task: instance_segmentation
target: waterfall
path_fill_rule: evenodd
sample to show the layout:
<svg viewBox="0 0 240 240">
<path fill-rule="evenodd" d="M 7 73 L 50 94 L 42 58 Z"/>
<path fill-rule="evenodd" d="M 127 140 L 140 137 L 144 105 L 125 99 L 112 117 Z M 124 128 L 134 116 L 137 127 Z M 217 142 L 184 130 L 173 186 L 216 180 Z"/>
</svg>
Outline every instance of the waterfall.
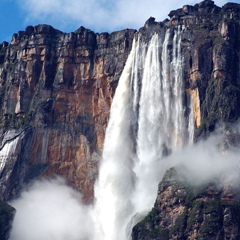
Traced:
<svg viewBox="0 0 240 240">
<path fill-rule="evenodd" d="M 169 29 L 163 34 L 154 34 L 149 42 L 145 42 L 141 36 L 134 40 L 132 48 L 119 82 L 112 104 L 109 123 L 106 132 L 102 162 L 100 166 L 99 178 L 95 186 L 96 205 L 95 209 L 97 218 L 98 232 L 96 239 L 109 240 L 121 240 L 130 238 L 129 229 L 139 218 L 139 214 L 151 209 L 155 201 L 158 184 L 164 172 L 164 156 L 192 141 L 193 117 L 192 110 L 186 118 L 186 108 L 183 75 L 183 57 L 181 51 L 181 35 L 184 29 L 180 26 L 174 29 Z"/>
<path fill-rule="evenodd" d="M 104 144 L 103 159 L 100 169 L 98 182 L 95 187 L 95 195 L 97 199 L 96 208 L 96 214 L 99 218 L 101 224 L 99 232 L 103 234 L 102 239 L 106 240 L 124 239 L 124 232 L 126 222 L 132 209 L 131 195 L 134 188 L 134 176 L 133 167 L 134 149 L 133 142 L 131 138 L 131 124 L 132 118 L 130 88 L 130 82 L 132 66 L 136 49 L 134 40 L 133 46 L 120 79 L 111 107 L 111 115 L 106 132 L 106 136 Z M 95 239 L 101 239 L 98 235 Z"/>
</svg>

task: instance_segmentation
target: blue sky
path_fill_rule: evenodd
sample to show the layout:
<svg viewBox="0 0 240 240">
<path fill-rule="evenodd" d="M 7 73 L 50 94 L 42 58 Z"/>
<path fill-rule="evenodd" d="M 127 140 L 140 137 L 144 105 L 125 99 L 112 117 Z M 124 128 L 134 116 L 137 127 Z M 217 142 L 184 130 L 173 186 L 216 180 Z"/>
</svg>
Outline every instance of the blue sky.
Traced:
<svg viewBox="0 0 240 240">
<path fill-rule="evenodd" d="M 193 5 L 201 1 L 193 0 L 0 0 L 0 43 L 4 41 L 10 41 L 13 34 L 21 30 L 25 30 L 26 26 L 41 24 L 49 24 L 58 29 L 65 32 L 69 32 L 74 31 L 81 26 L 88 28 L 96 32 L 101 32 L 106 31 L 110 32 L 126 28 L 133 28 L 138 29 L 143 26 L 146 20 L 151 16 L 155 17 L 157 21 L 165 20 L 170 10 L 176 9 L 187 4 Z M 216 5 L 221 6 L 228 2 L 227 0 L 215 0 Z M 240 0 L 232 0 L 231 2 L 240 3 Z"/>
</svg>

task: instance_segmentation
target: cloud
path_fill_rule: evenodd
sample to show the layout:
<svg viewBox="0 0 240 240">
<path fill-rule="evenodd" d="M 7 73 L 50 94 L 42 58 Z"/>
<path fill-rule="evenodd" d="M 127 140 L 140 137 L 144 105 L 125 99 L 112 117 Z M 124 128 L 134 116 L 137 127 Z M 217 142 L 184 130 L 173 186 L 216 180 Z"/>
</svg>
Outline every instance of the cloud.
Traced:
<svg viewBox="0 0 240 240">
<path fill-rule="evenodd" d="M 240 179 L 240 149 L 236 148 L 231 148 L 227 150 L 221 150 L 220 144 L 221 146 L 224 136 L 222 135 L 214 135 L 205 140 L 203 140 L 196 144 L 191 146 L 188 146 L 184 149 L 180 151 L 174 153 L 167 159 L 178 171 L 190 184 L 196 185 L 208 182 L 215 179 L 218 179 L 219 183 L 225 183 L 230 181 L 238 184 Z"/>
<path fill-rule="evenodd" d="M 11 205 L 15 207 L 17 211 L 13 225 L 13 229 L 11 233 L 10 240 L 49 240 L 53 239 L 64 240 L 68 239 L 75 240 L 87 240 L 92 239 L 92 229 L 93 223 L 91 219 L 91 208 L 81 205 L 81 195 L 66 185 L 63 179 L 58 178 L 53 180 L 47 181 L 47 180 L 35 182 L 31 187 L 24 191 L 22 193 L 20 198 L 10 203 Z"/>
<path fill-rule="evenodd" d="M 151 16 L 155 17 L 158 21 L 161 21 L 168 17 L 167 15 L 171 10 L 179 8 L 187 4 L 193 5 L 200 1 L 192 0 L 182 0 L 178 1 L 174 0 L 165 1 L 159 0 L 153 0 L 150 2 L 146 0 L 120 0 L 116 1 L 108 0 L 71 0 L 67 1 L 61 0 L 18 0 L 19 4 L 26 13 L 26 24 L 30 24 L 37 21 L 40 23 L 48 23 L 61 30 L 66 30 L 70 29 L 75 30 L 79 27 L 82 25 L 93 30 L 98 32 L 105 31 L 112 31 L 127 28 L 140 28 L 149 17 Z M 218 0 L 220 1 L 215 1 L 217 5 L 221 6 L 227 2 L 226 0 Z M 76 29 L 72 29 L 74 26 Z"/>
<path fill-rule="evenodd" d="M 99 218 L 99 210 L 97 206 L 91 205 L 86 206 L 82 204 L 80 194 L 66 185 L 63 179 L 57 178 L 49 181 L 45 180 L 36 182 L 22 192 L 20 198 L 10 203 L 17 211 L 13 224 L 13 229 L 11 233 L 10 240 L 50 240 L 54 239 L 63 240 L 69 239 L 74 240 L 99 240 L 103 239 L 101 227 L 101 218 Z M 159 159 L 152 169 L 149 178 L 144 187 L 149 188 L 154 183 L 158 184 L 163 176 L 165 171 L 172 167 L 176 167 L 181 176 L 190 183 L 195 185 L 205 183 L 214 179 L 218 179 L 220 184 L 229 181 L 234 181 L 239 185 L 240 161 L 240 149 L 236 147 L 232 148 L 227 151 L 221 152 L 220 144 L 225 136 L 221 134 L 213 134 L 211 137 L 196 144 L 188 146 L 183 149 L 178 151 L 163 159 Z M 141 205 L 146 199 L 146 194 L 143 200 L 140 195 L 136 194 L 135 198 L 132 198 L 133 206 Z M 133 223 L 129 223 L 131 227 L 136 223 L 135 216 L 138 220 L 142 218 L 141 212 L 133 212 Z M 236 125 L 234 129 L 236 136 L 239 136 L 240 125 Z M 114 181 L 119 170 L 115 168 L 115 173 L 109 181 Z M 156 199 L 156 193 L 152 192 L 153 196 Z M 114 196 L 118 198 L 114 188 Z M 147 189 L 137 189 L 144 192 Z M 115 235 L 120 233 L 118 228 Z M 126 199 L 129 193 L 126 190 Z M 120 201 L 125 201 L 123 196 Z M 123 221 L 130 220 L 123 218 Z M 113 223 L 108 222 L 109 226 Z M 119 205 L 114 206 L 119 208 Z"/>
</svg>

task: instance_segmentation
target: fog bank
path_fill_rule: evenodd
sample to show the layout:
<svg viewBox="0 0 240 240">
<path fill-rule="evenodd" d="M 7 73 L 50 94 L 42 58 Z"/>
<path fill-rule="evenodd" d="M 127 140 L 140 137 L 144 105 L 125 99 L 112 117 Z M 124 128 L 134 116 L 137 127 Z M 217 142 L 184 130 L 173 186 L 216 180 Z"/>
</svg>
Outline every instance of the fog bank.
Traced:
<svg viewBox="0 0 240 240">
<path fill-rule="evenodd" d="M 56 179 L 48 181 L 47 180 L 35 182 L 31 187 L 23 191 L 20 198 L 10 203 L 10 204 L 16 208 L 17 212 L 14 220 L 13 227 L 10 238 L 10 240 L 65 240 L 69 239 L 74 240 L 85 240 L 92 239 L 92 232 L 93 224 L 90 216 L 91 208 L 81 205 L 81 195 L 66 185 L 63 179 L 57 177 Z"/>
</svg>

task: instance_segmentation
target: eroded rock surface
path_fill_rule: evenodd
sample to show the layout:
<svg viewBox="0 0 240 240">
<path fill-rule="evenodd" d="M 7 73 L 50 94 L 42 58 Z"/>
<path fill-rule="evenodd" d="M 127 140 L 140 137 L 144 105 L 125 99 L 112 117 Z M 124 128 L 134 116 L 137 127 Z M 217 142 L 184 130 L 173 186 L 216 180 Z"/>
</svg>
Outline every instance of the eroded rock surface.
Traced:
<svg viewBox="0 0 240 240">
<path fill-rule="evenodd" d="M 0 45 L 0 104 L 2 114 L 0 119 L 2 146 L 4 147 L 6 136 L 10 138 L 7 142 L 15 141 L 15 131 L 23 132 L 19 144 L 22 146 L 7 158 L 4 148 L 0 151 L 2 155 L 2 161 L 1 184 L 0 192 L 3 200 L 13 197 L 18 191 L 21 184 L 39 176 L 52 176 L 56 174 L 64 176 L 70 184 L 83 193 L 84 199 L 90 201 L 93 196 L 93 184 L 98 172 L 98 165 L 102 150 L 105 131 L 109 115 L 109 110 L 116 86 L 131 47 L 135 30 L 124 30 L 110 34 L 106 33 L 96 34 L 82 27 L 72 33 L 63 33 L 47 25 L 40 25 L 33 27 L 27 27 L 25 31 L 14 34 L 10 45 L 4 43 Z"/>
<path fill-rule="evenodd" d="M 194 186 L 189 185 L 177 172 L 175 169 L 170 169 L 165 175 L 159 186 L 158 195 L 155 205 L 149 215 L 134 227 L 132 236 L 134 240 L 137 239 L 145 240 L 149 239 L 153 240 L 157 239 L 166 240 L 186 239 L 190 240 L 199 239 L 239 239 L 240 235 L 240 221 L 239 217 L 240 211 L 239 193 L 231 183 L 220 185 L 218 181 L 212 181 L 211 183 Z"/>
</svg>

